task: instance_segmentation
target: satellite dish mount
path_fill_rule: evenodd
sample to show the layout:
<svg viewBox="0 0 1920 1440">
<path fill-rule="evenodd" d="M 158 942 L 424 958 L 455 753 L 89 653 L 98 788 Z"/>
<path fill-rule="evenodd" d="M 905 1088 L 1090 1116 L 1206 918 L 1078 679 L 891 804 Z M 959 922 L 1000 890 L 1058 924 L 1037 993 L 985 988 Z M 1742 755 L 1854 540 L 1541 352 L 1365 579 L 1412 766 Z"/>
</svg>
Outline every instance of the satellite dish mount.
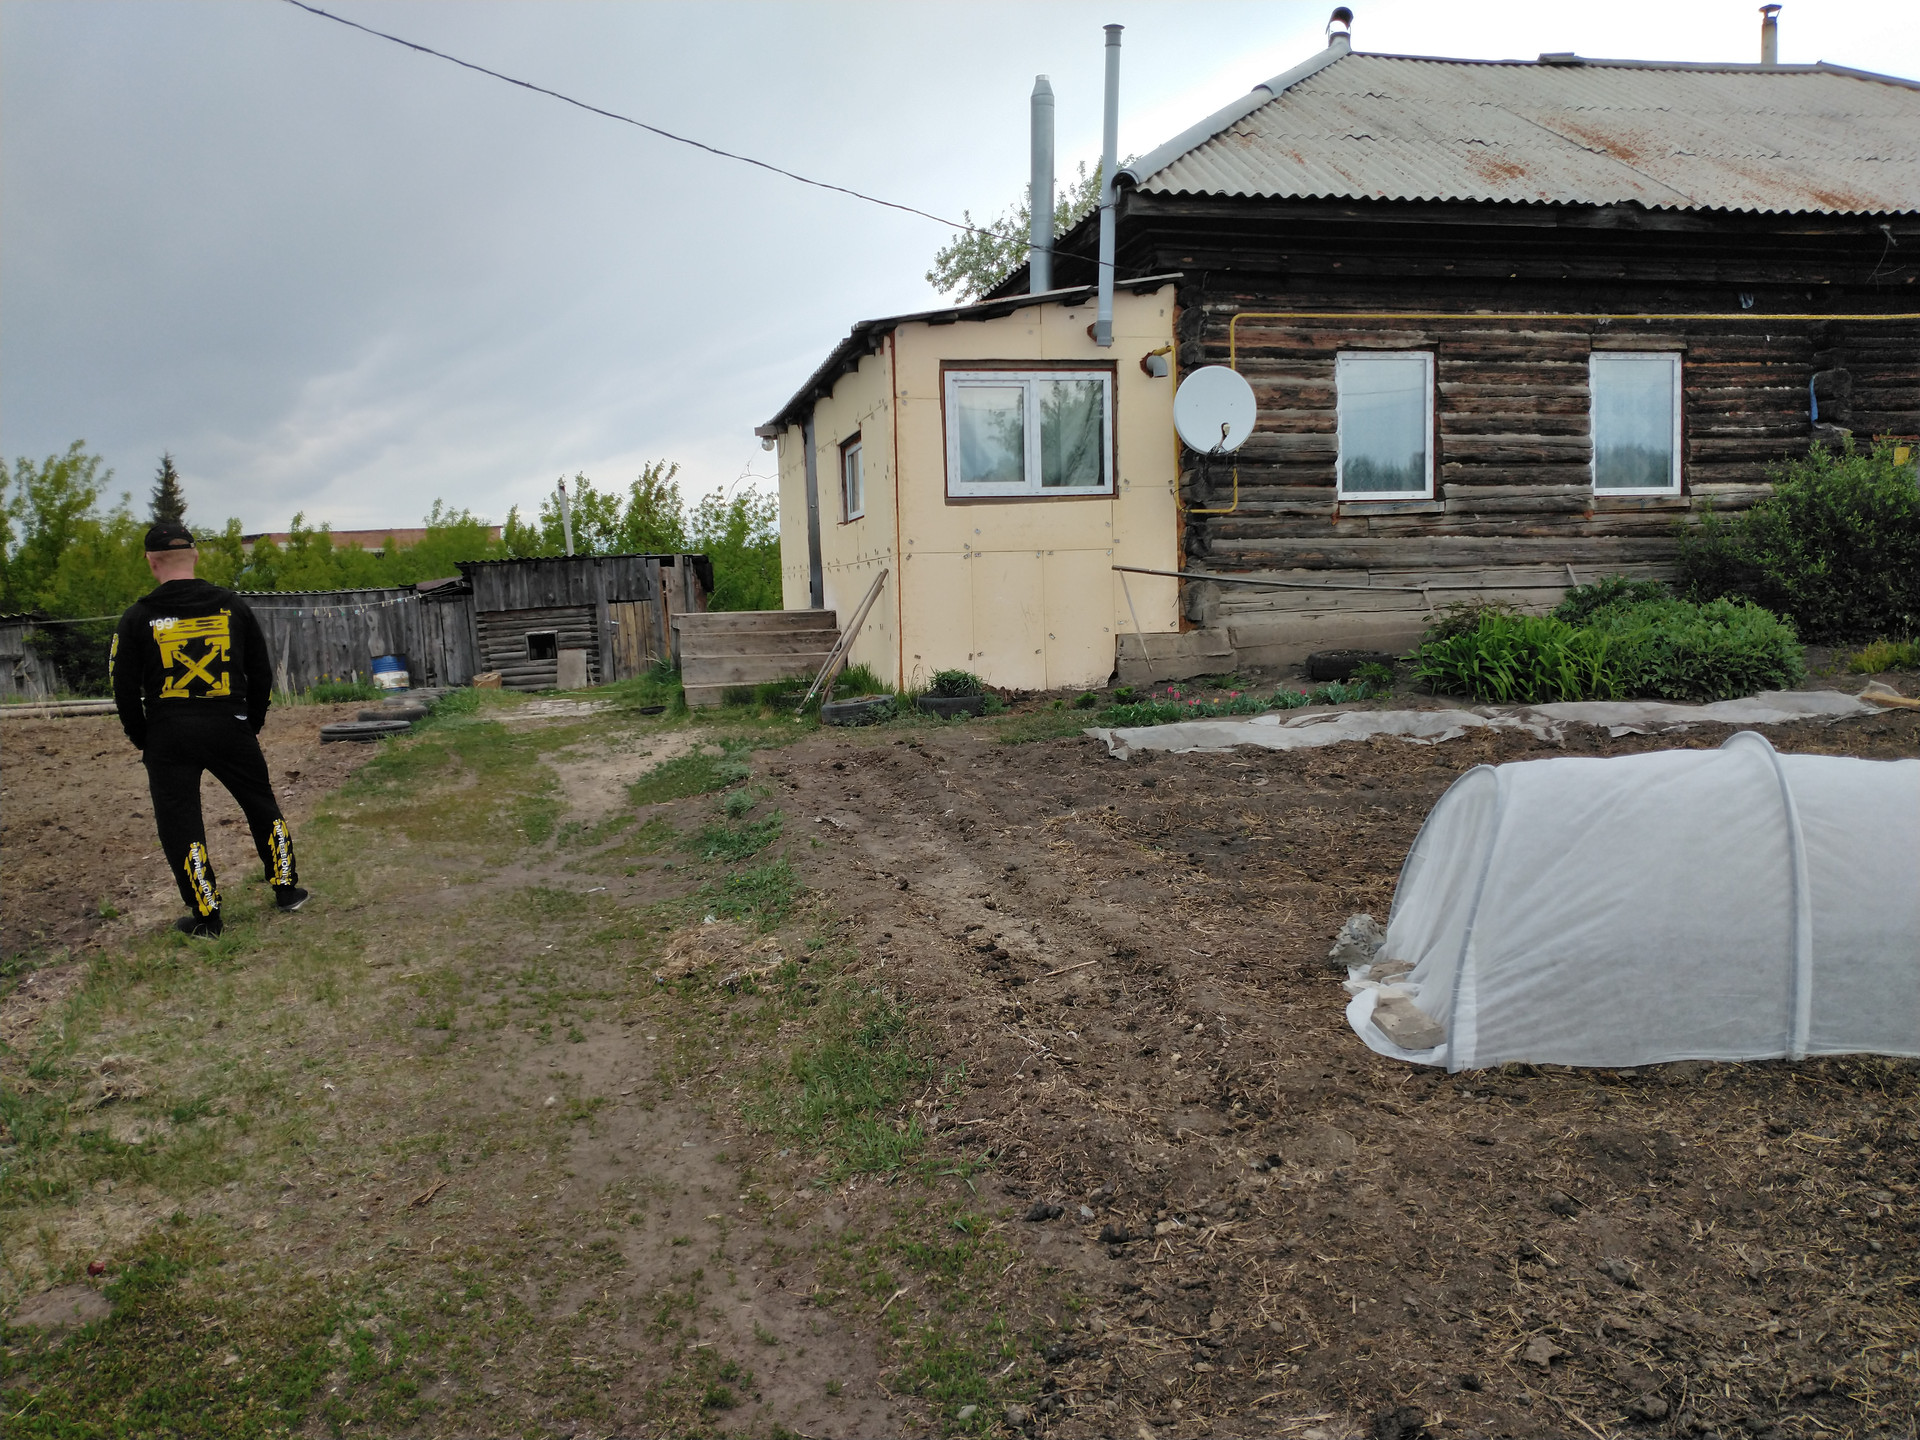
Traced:
<svg viewBox="0 0 1920 1440">
<path fill-rule="evenodd" d="M 1210 493 L 1211 461 L 1236 452 L 1252 433 L 1257 415 L 1257 400 L 1246 378 L 1229 367 L 1215 365 L 1193 370 L 1181 383 L 1174 399 L 1174 422 L 1182 443 L 1199 458 L 1198 487 L 1204 493 Z M 1190 514 L 1226 513 L 1237 507 L 1237 466 L 1234 473 L 1235 502 L 1225 510 L 1188 510 Z"/>
</svg>

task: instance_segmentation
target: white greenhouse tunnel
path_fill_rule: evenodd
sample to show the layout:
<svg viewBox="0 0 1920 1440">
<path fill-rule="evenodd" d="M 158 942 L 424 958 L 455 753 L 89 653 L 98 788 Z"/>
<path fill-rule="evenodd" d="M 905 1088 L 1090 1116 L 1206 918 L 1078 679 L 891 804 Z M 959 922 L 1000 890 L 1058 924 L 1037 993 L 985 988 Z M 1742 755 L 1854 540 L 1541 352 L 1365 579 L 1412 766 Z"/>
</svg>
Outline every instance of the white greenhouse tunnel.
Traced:
<svg viewBox="0 0 1920 1440">
<path fill-rule="evenodd" d="M 1475 768 L 1452 786 L 1430 813 L 1404 865 L 1383 947 L 1371 966 L 1353 971 L 1348 1019 L 1360 1037 L 1379 1054 L 1459 1071 L 1518 1061 L 1615 1068 L 1686 1059 L 1735 1061 L 1845 1053 L 1920 1056 L 1920 762 L 1779 754 L 1758 732 L 1738 732 L 1716 750 L 1672 750 L 1615 758 L 1554 758 Z M 1382 1024 L 1408 1039 L 1445 1038 L 1425 1049 L 1408 1049 L 1389 1038 Z"/>
</svg>

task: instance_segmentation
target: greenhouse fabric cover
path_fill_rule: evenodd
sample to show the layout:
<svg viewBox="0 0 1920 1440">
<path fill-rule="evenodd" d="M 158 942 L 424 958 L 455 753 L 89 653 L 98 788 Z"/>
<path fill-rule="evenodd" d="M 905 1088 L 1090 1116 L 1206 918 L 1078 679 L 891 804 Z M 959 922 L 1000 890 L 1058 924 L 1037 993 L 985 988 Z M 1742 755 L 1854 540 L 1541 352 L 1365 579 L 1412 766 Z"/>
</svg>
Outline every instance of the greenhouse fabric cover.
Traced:
<svg viewBox="0 0 1920 1440">
<path fill-rule="evenodd" d="M 1086 733 L 1104 742 L 1113 758 L 1126 759 L 1137 749 L 1182 753 L 1229 750 L 1242 745 L 1279 750 L 1310 748 L 1386 736 L 1424 745 L 1453 739 L 1477 729 L 1525 731 L 1541 739 L 1558 740 L 1569 722 L 1604 727 L 1613 735 L 1662 733 L 1708 723 L 1752 725 L 1835 719 L 1881 713 L 1879 706 L 1838 691 L 1765 692 L 1740 699 L 1695 705 L 1657 701 L 1598 701 L 1471 709 L 1411 710 L 1319 709 L 1264 713 L 1248 719 L 1205 719 L 1142 727 L 1090 728 Z"/>
<path fill-rule="evenodd" d="M 1878 761 L 1819 755 L 1781 755 L 1757 732 L 1739 732 L 1715 750 L 1674 750 L 1611 758 L 1551 758 L 1475 768 L 1455 782 L 1430 813 L 1403 867 L 1383 948 L 1374 964 L 1354 970 L 1347 1018 L 1361 1039 L 1382 1055 L 1464 1071 L 1514 1061 L 1620 1068 L 1682 1059 L 1741 1060 L 1856 1052 L 1920 1056 L 1920 760 Z M 1403 994 L 1446 1030 L 1446 1042 L 1423 1051 L 1402 1050 L 1371 1019 L 1376 1002 Z"/>
</svg>

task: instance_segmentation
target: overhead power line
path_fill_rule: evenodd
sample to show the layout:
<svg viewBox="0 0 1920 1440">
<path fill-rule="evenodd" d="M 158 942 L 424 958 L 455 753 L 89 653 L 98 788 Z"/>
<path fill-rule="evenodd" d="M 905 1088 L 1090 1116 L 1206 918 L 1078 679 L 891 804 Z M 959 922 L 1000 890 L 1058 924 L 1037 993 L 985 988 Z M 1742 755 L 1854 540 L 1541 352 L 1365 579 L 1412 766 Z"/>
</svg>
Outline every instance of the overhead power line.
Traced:
<svg viewBox="0 0 1920 1440">
<path fill-rule="evenodd" d="M 539 84 L 520 79 L 338 15 L 303 0 L 285 0 L 289 4 L 314 16 L 325 18 L 417 52 L 557 100 L 596 115 L 633 126 L 658 136 L 723 158 L 752 166 L 812 187 L 835 192 L 865 202 L 919 216 L 960 231 L 1003 238 L 998 233 L 966 222 L 957 222 L 913 206 L 880 198 L 845 186 L 814 179 L 763 160 L 732 152 L 575 98 Z"/>
</svg>

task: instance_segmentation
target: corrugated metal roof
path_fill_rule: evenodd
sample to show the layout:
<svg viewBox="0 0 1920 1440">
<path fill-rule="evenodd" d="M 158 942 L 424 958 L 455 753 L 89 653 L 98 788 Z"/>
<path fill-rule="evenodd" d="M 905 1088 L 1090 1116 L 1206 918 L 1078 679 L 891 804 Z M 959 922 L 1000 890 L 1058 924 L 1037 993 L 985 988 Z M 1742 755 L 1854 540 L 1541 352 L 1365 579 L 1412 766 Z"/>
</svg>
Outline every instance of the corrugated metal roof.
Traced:
<svg viewBox="0 0 1920 1440">
<path fill-rule="evenodd" d="M 1242 100 L 1129 168 L 1141 191 L 1269 197 L 1642 205 L 1650 209 L 1704 209 L 1783 213 L 1899 213 L 1920 211 L 1920 84 L 1828 66 L 1708 66 L 1589 60 L 1572 63 L 1486 62 L 1350 53 L 1327 56 L 1254 91 L 1274 97 L 1252 107 Z"/>
</svg>

